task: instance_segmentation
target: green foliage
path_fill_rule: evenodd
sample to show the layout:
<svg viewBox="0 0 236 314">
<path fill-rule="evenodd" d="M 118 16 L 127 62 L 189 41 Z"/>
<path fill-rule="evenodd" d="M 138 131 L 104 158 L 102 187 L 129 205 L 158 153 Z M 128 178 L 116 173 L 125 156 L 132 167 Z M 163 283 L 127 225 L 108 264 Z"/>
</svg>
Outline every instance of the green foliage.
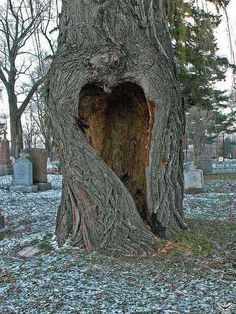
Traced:
<svg viewBox="0 0 236 314">
<path fill-rule="evenodd" d="M 199 106 L 203 109 L 211 110 L 225 107 L 228 98 L 223 91 L 216 89 L 215 83 L 224 79 L 226 71 L 229 65 L 228 60 L 220 57 L 216 55 L 218 48 L 215 40 L 214 33 L 215 28 L 219 25 L 221 19 L 221 15 L 211 13 L 199 6 L 197 1 L 190 1 L 178 0 L 172 1 L 168 0 L 164 0 L 164 9 L 169 26 L 176 57 L 179 68 L 183 99 L 187 110 L 191 107 L 195 106 Z M 211 0 L 204 3 L 210 2 L 214 4 L 217 10 L 221 7 L 225 7 L 229 1 Z"/>
<path fill-rule="evenodd" d="M 32 243 L 37 244 L 38 248 L 39 248 L 41 253 L 43 252 L 44 253 L 48 253 L 52 251 L 53 250 L 53 246 L 51 242 L 52 240 L 53 234 L 51 233 L 49 233 L 44 236 L 43 237 L 41 240 L 37 240 Z"/>
</svg>

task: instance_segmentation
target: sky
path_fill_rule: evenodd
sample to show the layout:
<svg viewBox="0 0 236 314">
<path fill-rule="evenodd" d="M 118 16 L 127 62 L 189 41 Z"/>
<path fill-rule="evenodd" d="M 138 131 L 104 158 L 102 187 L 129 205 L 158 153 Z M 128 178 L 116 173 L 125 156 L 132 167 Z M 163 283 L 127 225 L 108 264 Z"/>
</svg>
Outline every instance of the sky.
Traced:
<svg viewBox="0 0 236 314">
<path fill-rule="evenodd" d="M 225 15 L 223 16 L 221 24 L 219 26 L 216 31 L 216 36 L 219 49 L 219 55 L 227 57 L 230 62 L 235 64 L 236 62 L 235 57 L 236 59 L 236 0 L 231 0 L 227 8 L 227 12 L 229 20 L 230 30 L 231 36 L 231 40 L 234 56 L 232 55 L 230 47 L 230 42 L 227 30 L 228 30 L 228 26 L 227 24 Z M 223 81 L 218 84 L 219 87 L 224 90 L 230 90 L 232 86 L 232 71 L 228 71 L 227 77 L 225 82 Z"/>
<path fill-rule="evenodd" d="M 232 55 L 230 47 L 230 43 L 228 33 L 228 28 L 225 15 L 222 20 L 220 25 L 216 31 L 216 37 L 219 49 L 218 55 L 228 57 L 229 61 L 235 64 L 235 60 Z M 236 0 L 231 0 L 227 8 L 227 12 L 229 20 L 231 37 L 232 41 L 233 50 L 236 58 L 236 13 L 235 15 L 236 9 Z M 218 83 L 217 87 L 223 90 L 227 90 L 230 92 L 232 85 L 233 78 L 232 75 L 232 71 L 228 71 L 227 75 L 226 80 Z M 0 115 L 8 112 L 7 99 L 6 93 L 3 89 L 2 100 L 0 97 Z"/>
</svg>

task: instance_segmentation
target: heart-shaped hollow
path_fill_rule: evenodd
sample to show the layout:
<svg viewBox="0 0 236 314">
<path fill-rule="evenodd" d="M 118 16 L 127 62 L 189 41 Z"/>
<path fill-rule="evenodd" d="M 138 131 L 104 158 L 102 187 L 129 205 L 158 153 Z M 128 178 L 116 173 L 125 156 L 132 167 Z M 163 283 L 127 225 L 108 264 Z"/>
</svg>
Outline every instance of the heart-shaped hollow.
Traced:
<svg viewBox="0 0 236 314">
<path fill-rule="evenodd" d="M 156 249 L 156 240 L 152 233 L 164 238 L 185 228 L 182 203 L 183 199 L 183 161 L 182 140 L 184 129 L 184 112 L 169 33 L 162 15 L 161 1 L 136 1 L 135 6 L 132 1 L 96 1 L 73 0 L 62 2 L 62 8 L 57 54 L 53 59 L 45 87 L 45 95 L 52 126 L 52 130 L 59 158 L 62 164 L 63 180 L 62 199 L 58 209 L 56 232 L 58 244 L 62 245 L 69 239 L 72 244 L 90 250 L 113 250 L 130 254 L 149 253 Z M 151 218 L 152 234 L 141 218 L 147 221 Z"/>
<path fill-rule="evenodd" d="M 146 197 L 146 167 L 149 162 L 149 152 L 150 136 L 154 118 L 154 110 L 155 106 L 150 106 L 141 87 L 134 83 L 126 82 L 113 87 L 107 94 L 106 88 L 98 84 L 88 84 L 81 89 L 78 113 L 78 122 L 85 133 L 89 144 L 94 148 L 97 153 L 122 181 L 132 196 L 134 200 L 139 213 L 143 220 L 150 223 Z"/>
</svg>

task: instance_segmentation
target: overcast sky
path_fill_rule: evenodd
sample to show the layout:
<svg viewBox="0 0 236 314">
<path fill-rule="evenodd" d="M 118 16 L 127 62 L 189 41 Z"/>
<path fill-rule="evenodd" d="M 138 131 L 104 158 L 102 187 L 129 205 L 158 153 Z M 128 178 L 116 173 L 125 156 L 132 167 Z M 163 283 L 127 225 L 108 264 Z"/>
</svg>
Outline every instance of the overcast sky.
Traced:
<svg viewBox="0 0 236 314">
<path fill-rule="evenodd" d="M 218 44 L 219 50 L 219 55 L 227 57 L 230 61 L 230 62 L 235 63 L 235 61 L 233 58 L 232 53 L 230 47 L 230 43 L 228 33 L 228 27 L 226 22 L 226 18 L 224 15 L 223 18 L 222 22 L 218 28 L 216 32 L 216 36 Z M 230 3 L 227 8 L 227 11 L 229 19 L 230 29 L 233 48 L 234 54 L 236 58 L 236 0 L 231 0 Z M 230 70 L 227 75 L 226 81 L 221 82 L 216 86 L 224 90 L 230 90 L 232 86 L 232 73 Z M 8 111 L 6 92 L 3 92 L 3 96 L 0 100 L 0 114 Z"/>
<path fill-rule="evenodd" d="M 230 3 L 227 8 L 227 12 L 229 19 L 230 30 L 231 36 L 232 42 L 231 40 L 234 55 L 234 59 L 232 53 L 232 52 L 230 48 L 230 42 L 228 34 L 228 26 L 227 24 L 225 15 L 224 15 L 221 23 L 218 28 L 216 32 L 216 36 L 218 44 L 219 50 L 219 55 L 227 57 L 228 59 L 231 63 L 235 63 L 236 51 L 236 0 L 231 0 Z M 219 83 L 219 86 L 223 89 L 225 89 L 230 90 L 232 86 L 232 73 L 233 72 L 229 71 L 226 81 L 224 82 Z"/>
</svg>

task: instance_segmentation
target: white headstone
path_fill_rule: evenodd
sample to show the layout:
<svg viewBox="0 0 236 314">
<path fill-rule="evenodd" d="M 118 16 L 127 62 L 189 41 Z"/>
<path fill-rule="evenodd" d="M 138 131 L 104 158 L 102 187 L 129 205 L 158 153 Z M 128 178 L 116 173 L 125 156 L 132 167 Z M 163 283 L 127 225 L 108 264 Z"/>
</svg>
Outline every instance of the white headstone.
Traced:
<svg viewBox="0 0 236 314">
<path fill-rule="evenodd" d="M 33 172 L 32 163 L 27 159 L 28 155 L 26 154 L 20 154 L 20 158 L 17 160 L 15 162 L 13 166 L 14 174 L 14 185 L 17 186 L 31 186 L 33 183 Z"/>
<path fill-rule="evenodd" d="M 193 163 L 191 163 L 186 171 L 184 171 L 184 186 L 185 190 L 201 190 L 204 188 L 204 184 L 203 171 L 199 169 L 196 168 Z"/>
</svg>

